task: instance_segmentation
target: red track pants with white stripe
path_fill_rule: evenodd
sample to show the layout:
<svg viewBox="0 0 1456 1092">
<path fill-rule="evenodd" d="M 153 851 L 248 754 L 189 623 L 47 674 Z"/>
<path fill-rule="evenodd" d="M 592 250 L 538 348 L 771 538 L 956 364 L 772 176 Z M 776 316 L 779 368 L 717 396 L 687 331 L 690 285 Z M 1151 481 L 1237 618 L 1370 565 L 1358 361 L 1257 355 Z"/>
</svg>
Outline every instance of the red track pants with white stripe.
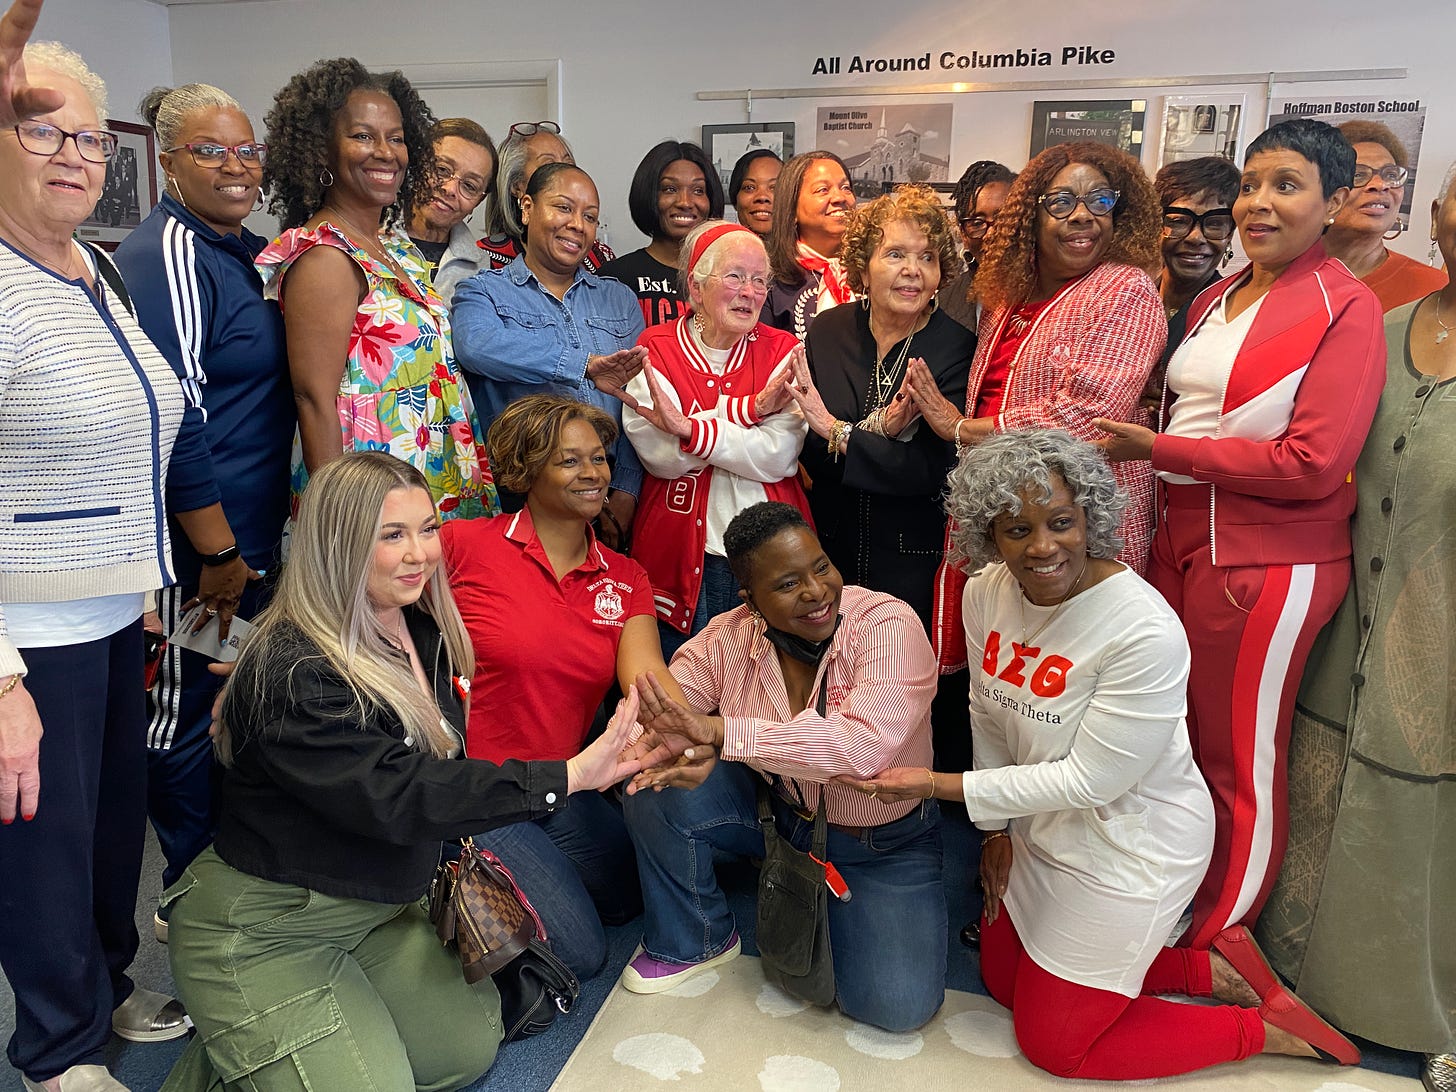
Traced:
<svg viewBox="0 0 1456 1092">
<path fill-rule="evenodd" d="M 1156 534 L 1147 576 L 1184 622 L 1191 650 L 1187 721 L 1195 758 L 1212 794 L 1217 826 L 1210 867 L 1194 899 L 1192 926 L 1181 943 L 1203 950 L 1227 925 L 1255 921 L 1277 877 L 1287 844 L 1287 749 L 1294 700 L 1313 641 L 1343 599 L 1350 577 L 1350 560 L 1294 565 L 1214 567 L 1211 554 L 1209 486 L 1164 484 L 1164 518 Z"/>
</svg>

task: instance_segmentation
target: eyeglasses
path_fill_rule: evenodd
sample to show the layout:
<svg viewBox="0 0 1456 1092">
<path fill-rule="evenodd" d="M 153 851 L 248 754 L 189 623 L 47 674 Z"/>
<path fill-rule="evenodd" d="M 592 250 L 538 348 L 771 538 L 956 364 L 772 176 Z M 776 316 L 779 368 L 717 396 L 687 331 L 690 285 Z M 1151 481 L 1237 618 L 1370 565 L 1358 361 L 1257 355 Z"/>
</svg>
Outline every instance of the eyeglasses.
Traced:
<svg viewBox="0 0 1456 1092">
<path fill-rule="evenodd" d="M 169 155 L 184 149 L 188 151 L 196 165 L 203 168 L 220 168 L 224 166 L 229 154 L 233 154 L 244 168 L 253 169 L 262 167 L 266 163 L 267 145 L 263 143 L 253 142 L 230 146 L 212 142 L 190 142 L 165 150 Z"/>
<path fill-rule="evenodd" d="M 70 132 L 48 123 L 30 121 L 19 123 L 13 127 L 22 148 L 35 155 L 52 156 L 59 152 L 68 138 L 73 139 L 78 152 L 84 160 L 95 163 L 107 163 L 115 154 L 119 145 L 119 139 L 116 134 L 106 130 L 86 130 Z"/>
<path fill-rule="evenodd" d="M 512 124 L 509 129 L 509 135 L 519 135 L 523 137 L 528 137 L 539 132 L 544 132 L 552 134 L 560 134 L 560 125 L 552 121 L 538 121 L 536 122 L 520 122 Z"/>
<path fill-rule="evenodd" d="M 978 215 L 963 219 L 960 222 L 965 234 L 975 238 L 983 237 L 988 231 L 992 221 L 985 216 Z"/>
<path fill-rule="evenodd" d="M 1041 195 L 1038 201 L 1051 217 L 1058 220 L 1065 220 L 1072 215 L 1078 204 L 1084 205 L 1089 213 L 1095 217 L 1104 217 L 1112 212 L 1120 197 L 1120 191 L 1106 187 L 1096 187 L 1080 195 L 1064 189 L 1052 191 Z"/>
<path fill-rule="evenodd" d="M 1195 226 L 1199 228 L 1204 238 L 1210 242 L 1223 242 L 1231 236 L 1235 226 L 1232 209 L 1226 207 L 1207 210 L 1200 215 L 1187 208 L 1176 206 L 1166 206 L 1163 210 L 1162 224 L 1164 237 L 1173 240 L 1180 240 L 1189 235 Z"/>
<path fill-rule="evenodd" d="M 721 274 L 715 273 L 706 274 L 720 280 L 727 289 L 736 294 L 746 286 L 750 287 L 754 293 L 766 294 L 769 286 L 767 278 L 762 275 L 749 276 L 736 270 Z"/>
<path fill-rule="evenodd" d="M 442 165 L 434 173 L 433 180 L 435 187 L 441 187 L 454 180 L 458 194 L 468 201 L 477 202 L 484 197 L 486 190 L 485 182 L 475 175 L 471 174 L 463 175 L 451 167 Z"/>
<path fill-rule="evenodd" d="M 1357 187 L 1367 186 L 1377 174 L 1390 188 L 1398 188 L 1404 184 L 1408 176 L 1408 170 L 1394 164 L 1390 164 L 1377 170 L 1367 165 L 1357 163 L 1353 177 L 1353 185 Z"/>
</svg>

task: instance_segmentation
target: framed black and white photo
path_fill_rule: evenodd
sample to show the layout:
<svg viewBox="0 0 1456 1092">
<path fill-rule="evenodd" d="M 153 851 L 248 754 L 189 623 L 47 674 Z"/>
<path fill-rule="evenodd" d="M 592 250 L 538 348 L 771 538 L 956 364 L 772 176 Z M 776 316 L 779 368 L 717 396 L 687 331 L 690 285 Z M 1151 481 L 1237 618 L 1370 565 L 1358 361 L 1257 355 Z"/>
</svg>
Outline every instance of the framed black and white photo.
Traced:
<svg viewBox="0 0 1456 1092">
<path fill-rule="evenodd" d="M 720 182 L 726 192 L 733 168 L 738 159 L 747 152 L 762 148 L 772 151 L 784 162 L 794 154 L 794 122 L 780 123 L 746 123 L 702 126 L 702 147 L 718 174 Z"/>
<path fill-rule="evenodd" d="M 93 213 L 76 231 L 79 237 L 111 252 L 148 215 L 158 200 L 155 138 L 151 129 L 143 125 L 108 119 L 104 125 L 120 138 L 117 152 L 108 163 L 101 196 Z"/>
</svg>

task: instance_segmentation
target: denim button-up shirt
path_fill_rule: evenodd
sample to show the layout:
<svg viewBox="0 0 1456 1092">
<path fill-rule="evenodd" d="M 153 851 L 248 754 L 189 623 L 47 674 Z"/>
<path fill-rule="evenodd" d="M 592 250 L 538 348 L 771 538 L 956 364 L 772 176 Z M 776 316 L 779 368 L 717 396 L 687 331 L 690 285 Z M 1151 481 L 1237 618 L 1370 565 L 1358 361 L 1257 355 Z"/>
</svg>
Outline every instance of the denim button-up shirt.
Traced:
<svg viewBox="0 0 1456 1092">
<path fill-rule="evenodd" d="M 645 326 L 635 294 L 619 281 L 597 277 L 579 268 L 562 301 L 547 292 L 520 256 L 504 269 L 482 271 L 456 285 L 451 314 L 455 353 L 468 382 L 484 432 L 511 401 L 532 393 L 552 393 L 595 405 L 609 413 L 618 424 L 619 436 L 613 447 L 614 465 L 611 487 L 638 496 L 644 470 L 621 425 L 622 402 L 598 390 L 586 375 L 587 357 L 633 347 Z"/>
</svg>

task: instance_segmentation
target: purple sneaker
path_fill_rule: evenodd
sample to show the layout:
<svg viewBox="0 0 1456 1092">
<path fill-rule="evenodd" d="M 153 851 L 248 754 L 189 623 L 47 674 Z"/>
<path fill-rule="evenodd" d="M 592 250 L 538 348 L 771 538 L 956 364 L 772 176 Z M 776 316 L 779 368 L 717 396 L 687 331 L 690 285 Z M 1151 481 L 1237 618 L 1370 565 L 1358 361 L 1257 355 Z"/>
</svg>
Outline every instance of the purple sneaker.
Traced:
<svg viewBox="0 0 1456 1092">
<path fill-rule="evenodd" d="M 639 994 L 655 994 L 669 990 L 687 980 L 700 972 L 735 959 L 741 953 L 741 941 L 735 929 L 727 947 L 717 955 L 697 963 L 678 963 L 655 959 L 642 950 L 637 954 L 622 972 L 621 983 L 628 991 Z"/>
</svg>

